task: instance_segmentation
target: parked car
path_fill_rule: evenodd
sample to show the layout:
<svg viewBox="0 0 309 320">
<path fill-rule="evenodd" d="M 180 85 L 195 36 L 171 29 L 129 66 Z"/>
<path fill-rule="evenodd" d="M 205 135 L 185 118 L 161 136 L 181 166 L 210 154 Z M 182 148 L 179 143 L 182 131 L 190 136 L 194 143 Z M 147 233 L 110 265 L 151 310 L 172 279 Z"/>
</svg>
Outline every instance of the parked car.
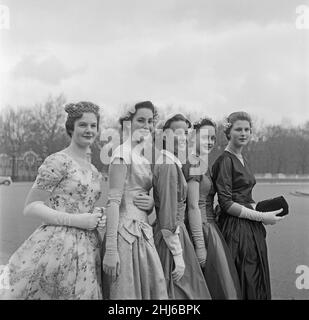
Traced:
<svg viewBox="0 0 309 320">
<path fill-rule="evenodd" d="M 10 176 L 0 176 L 0 185 L 10 185 L 12 182 L 12 180 Z"/>
</svg>

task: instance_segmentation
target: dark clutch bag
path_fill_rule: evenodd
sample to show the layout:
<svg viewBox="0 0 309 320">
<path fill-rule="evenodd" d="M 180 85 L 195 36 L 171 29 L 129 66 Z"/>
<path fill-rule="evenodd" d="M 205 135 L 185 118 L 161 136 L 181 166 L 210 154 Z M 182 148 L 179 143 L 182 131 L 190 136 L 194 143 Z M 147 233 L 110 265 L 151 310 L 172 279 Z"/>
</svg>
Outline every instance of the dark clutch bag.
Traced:
<svg viewBox="0 0 309 320">
<path fill-rule="evenodd" d="M 283 207 L 283 211 L 277 214 L 277 216 L 284 216 L 288 214 L 289 212 L 289 207 L 287 202 L 283 196 L 280 196 L 278 197 L 258 202 L 256 206 L 256 210 L 262 212 L 272 211 L 279 210 Z"/>
</svg>

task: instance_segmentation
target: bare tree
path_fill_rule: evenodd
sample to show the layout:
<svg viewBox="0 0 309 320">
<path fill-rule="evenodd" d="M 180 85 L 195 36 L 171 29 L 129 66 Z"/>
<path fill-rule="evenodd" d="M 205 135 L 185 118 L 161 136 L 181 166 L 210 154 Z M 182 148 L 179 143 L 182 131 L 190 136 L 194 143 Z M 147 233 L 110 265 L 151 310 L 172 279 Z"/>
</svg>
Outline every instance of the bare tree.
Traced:
<svg viewBox="0 0 309 320">
<path fill-rule="evenodd" d="M 304 126 L 303 128 L 299 128 L 298 133 L 297 145 L 298 149 L 297 166 L 297 173 L 305 174 L 308 170 L 309 164 L 309 120 Z"/>
<path fill-rule="evenodd" d="M 29 125 L 31 121 L 32 117 L 30 109 L 21 108 L 17 111 L 10 107 L 8 107 L 1 118 L 1 123 L 0 140 L 2 145 L 1 149 L 10 156 L 15 156 L 22 153 L 27 147 L 26 145 L 28 140 L 31 135 L 31 131 Z"/>
<path fill-rule="evenodd" d="M 45 103 L 41 104 L 35 106 L 34 110 L 35 110 L 32 126 L 34 130 L 34 136 L 37 143 L 41 150 L 36 150 L 44 157 L 50 154 L 57 151 L 67 145 L 68 141 L 66 137 L 64 125 L 66 116 L 65 115 L 64 106 L 66 99 L 62 94 L 54 98 L 50 96 Z M 40 138 L 38 142 L 37 135 L 39 132 Z"/>
</svg>

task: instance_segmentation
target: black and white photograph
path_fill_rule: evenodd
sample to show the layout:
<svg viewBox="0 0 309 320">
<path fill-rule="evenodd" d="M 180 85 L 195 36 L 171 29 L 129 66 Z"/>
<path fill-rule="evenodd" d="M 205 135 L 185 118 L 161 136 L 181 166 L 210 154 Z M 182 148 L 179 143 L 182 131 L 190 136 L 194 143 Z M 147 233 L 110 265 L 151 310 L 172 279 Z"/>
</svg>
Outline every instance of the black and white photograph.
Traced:
<svg viewBox="0 0 309 320">
<path fill-rule="evenodd" d="M 106 315 L 145 317 L 152 312 L 144 307 L 124 308 L 139 300 L 165 301 L 166 306 L 174 301 L 173 307 L 151 311 L 161 315 L 198 314 L 204 300 L 309 300 L 309 0 L 52 0 L 0 0 L 0 300 L 102 300 L 111 303 Z"/>
</svg>

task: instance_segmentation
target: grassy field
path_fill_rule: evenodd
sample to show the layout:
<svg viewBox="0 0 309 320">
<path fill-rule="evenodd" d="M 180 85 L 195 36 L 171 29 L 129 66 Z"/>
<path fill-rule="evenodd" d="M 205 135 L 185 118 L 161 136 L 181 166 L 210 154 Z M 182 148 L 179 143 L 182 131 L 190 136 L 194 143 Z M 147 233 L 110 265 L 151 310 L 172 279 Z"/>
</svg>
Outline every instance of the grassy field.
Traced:
<svg viewBox="0 0 309 320">
<path fill-rule="evenodd" d="M 296 197 L 289 193 L 298 190 L 309 190 L 309 184 L 305 183 L 276 184 L 259 182 L 254 190 L 254 199 L 257 201 L 279 195 L 284 195 L 288 201 L 290 206 L 290 215 L 275 226 L 271 226 L 267 227 L 268 236 L 267 236 L 271 274 L 272 292 L 274 299 L 309 299 L 309 290 L 300 290 L 296 288 L 295 281 L 298 276 L 295 271 L 298 265 L 309 265 L 309 197 Z M 0 264 L 6 264 L 10 256 L 20 245 L 34 230 L 41 222 L 22 216 L 22 209 L 26 195 L 32 183 L 15 183 L 8 187 L 0 186 Z M 99 201 L 99 205 L 103 205 L 105 201 L 104 195 Z"/>
</svg>

